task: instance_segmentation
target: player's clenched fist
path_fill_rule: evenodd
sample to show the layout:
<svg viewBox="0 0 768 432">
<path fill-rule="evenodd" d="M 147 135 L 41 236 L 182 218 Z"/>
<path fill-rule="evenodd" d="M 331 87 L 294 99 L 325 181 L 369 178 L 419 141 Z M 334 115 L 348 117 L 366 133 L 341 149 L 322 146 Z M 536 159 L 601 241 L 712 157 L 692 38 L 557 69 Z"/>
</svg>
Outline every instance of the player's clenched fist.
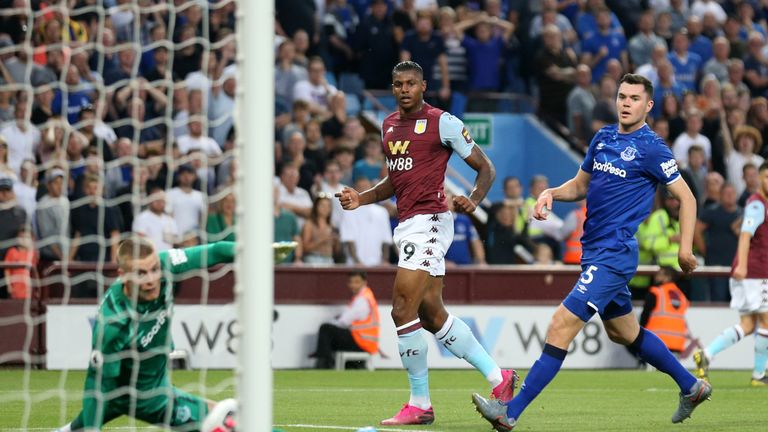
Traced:
<svg viewBox="0 0 768 432">
<path fill-rule="evenodd" d="M 680 253 L 678 256 L 678 262 L 682 270 L 685 274 L 689 274 L 693 272 L 698 265 L 697 261 L 695 257 L 692 253 Z"/>
<path fill-rule="evenodd" d="M 533 213 L 533 217 L 538 220 L 546 220 L 548 215 L 552 208 L 553 197 L 552 196 L 551 191 L 548 189 L 542 192 L 539 196 L 535 205 Z"/>
<path fill-rule="evenodd" d="M 336 193 L 335 196 L 339 199 L 340 203 L 345 210 L 353 210 L 359 207 L 360 204 L 359 199 L 359 194 L 356 190 L 346 187 L 344 187 L 340 193 Z"/>
<path fill-rule="evenodd" d="M 470 214 L 474 212 L 478 205 L 468 198 L 464 196 L 456 196 L 452 198 L 454 208 L 457 212 L 462 213 Z"/>
</svg>

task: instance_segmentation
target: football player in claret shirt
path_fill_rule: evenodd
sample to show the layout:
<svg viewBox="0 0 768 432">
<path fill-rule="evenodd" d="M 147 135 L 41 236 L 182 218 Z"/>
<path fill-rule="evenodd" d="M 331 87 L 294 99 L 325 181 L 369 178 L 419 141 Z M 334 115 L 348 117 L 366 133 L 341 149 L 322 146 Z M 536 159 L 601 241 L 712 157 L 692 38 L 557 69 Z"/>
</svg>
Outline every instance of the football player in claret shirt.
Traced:
<svg viewBox="0 0 768 432">
<path fill-rule="evenodd" d="M 571 342 L 595 313 L 600 315 L 610 340 L 627 346 L 637 357 L 673 378 L 680 390 L 679 407 L 672 417 L 673 424 L 687 419 L 696 407 L 709 398 L 712 388 L 705 380 L 698 380 L 679 363 L 659 337 L 640 326 L 633 312 L 628 283 L 635 273 L 638 262 L 638 245 L 634 236 L 638 225 L 649 215 L 658 184 L 665 184 L 669 192 L 680 200 L 680 214 L 681 236 L 678 263 L 685 273 L 693 272 L 697 263 L 692 251 L 693 232 L 696 219 L 696 201 L 685 182 L 681 179 L 675 159 L 663 140 L 656 135 L 644 121 L 653 106 L 653 87 L 650 81 L 639 75 L 627 74 L 621 79 L 616 101 L 619 123 L 606 126 L 598 131 L 588 149 L 586 157 L 575 177 L 558 187 L 544 190 L 537 199 L 532 216 L 543 221 L 551 210 L 553 201 L 578 201 L 586 198 L 587 213 L 582 236 L 582 272 L 572 291 L 554 313 L 548 329 L 543 353 L 530 370 L 518 395 L 507 404 L 474 394 L 473 401 L 480 413 L 499 431 L 508 431 L 514 427 L 525 409 L 559 371 Z"/>
<path fill-rule="evenodd" d="M 168 373 L 168 355 L 173 348 L 171 321 L 173 310 L 173 284 L 176 275 L 234 261 L 236 245 L 232 242 L 220 242 L 183 249 L 172 249 L 158 253 L 147 238 L 136 237 L 122 241 L 118 248 L 118 278 L 106 291 L 93 327 L 92 350 L 85 383 L 82 410 L 70 424 L 60 428 L 58 432 L 101 430 L 103 425 L 122 415 L 128 415 L 149 423 L 177 430 L 200 431 L 204 418 L 218 403 L 191 395 L 173 386 Z M 223 420 L 231 430 L 234 426 L 234 416 Z M 234 401 L 230 399 L 221 402 L 221 406 L 232 405 Z"/>
<path fill-rule="evenodd" d="M 398 343 L 401 360 L 408 373 L 411 394 L 410 399 L 396 415 L 381 422 L 386 425 L 430 424 L 435 420 L 428 389 L 427 344 L 422 328 L 434 334 L 438 341 L 457 357 L 464 359 L 477 369 L 488 381 L 495 399 L 506 401 L 511 399 L 517 379 L 515 371 L 501 369 L 478 342 L 466 324 L 446 311 L 442 301 L 443 278 L 445 274 L 444 256 L 453 239 L 453 218 L 447 207 L 444 189 L 445 172 L 450 155 L 455 152 L 478 173 L 474 188 L 469 196 L 457 196 L 453 198 L 454 207 L 461 212 L 472 213 L 487 193 L 495 177 L 495 170 L 491 162 L 475 143 L 461 121 L 457 118 L 424 102 L 423 97 L 426 86 L 423 69 L 416 62 L 404 61 L 395 66 L 392 73 L 392 89 L 399 108 L 389 116 L 382 123 L 382 143 L 389 175 L 372 188 L 361 192 L 346 187 L 337 195 L 344 209 L 349 210 L 396 196 L 399 222 L 394 234 L 394 241 L 399 250 L 399 262 L 394 286 L 392 315 L 398 335 Z"/>
<path fill-rule="evenodd" d="M 736 256 L 734 258 L 729 282 L 731 297 L 730 307 L 740 313 L 740 323 L 726 329 L 704 349 L 694 353 L 697 375 L 707 380 L 710 361 L 720 352 L 735 344 L 750 334 L 755 335 L 754 368 L 750 384 L 757 387 L 768 386 L 768 378 L 765 373 L 766 365 L 768 361 L 768 161 L 759 166 L 760 188 L 747 199 L 739 236 Z"/>
</svg>

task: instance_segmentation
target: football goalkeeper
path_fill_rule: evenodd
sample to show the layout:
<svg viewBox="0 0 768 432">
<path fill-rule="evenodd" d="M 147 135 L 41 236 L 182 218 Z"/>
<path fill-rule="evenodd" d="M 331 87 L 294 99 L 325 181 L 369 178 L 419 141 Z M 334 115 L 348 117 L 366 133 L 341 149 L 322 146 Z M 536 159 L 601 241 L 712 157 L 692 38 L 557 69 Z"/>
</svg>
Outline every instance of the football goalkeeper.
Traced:
<svg viewBox="0 0 768 432">
<path fill-rule="evenodd" d="M 106 423 L 124 414 L 152 424 L 184 431 L 198 431 L 208 412 L 217 403 L 191 395 L 176 388 L 170 383 L 167 358 L 173 347 L 170 322 L 173 311 L 173 283 L 175 277 L 189 271 L 203 269 L 216 264 L 234 262 L 235 244 L 231 242 L 220 242 L 183 249 L 173 249 L 158 253 L 150 241 L 144 238 L 137 237 L 123 240 L 118 247 L 118 278 L 106 291 L 93 328 L 92 349 L 84 390 L 82 410 L 72 422 L 58 430 L 62 432 L 99 430 Z"/>
</svg>

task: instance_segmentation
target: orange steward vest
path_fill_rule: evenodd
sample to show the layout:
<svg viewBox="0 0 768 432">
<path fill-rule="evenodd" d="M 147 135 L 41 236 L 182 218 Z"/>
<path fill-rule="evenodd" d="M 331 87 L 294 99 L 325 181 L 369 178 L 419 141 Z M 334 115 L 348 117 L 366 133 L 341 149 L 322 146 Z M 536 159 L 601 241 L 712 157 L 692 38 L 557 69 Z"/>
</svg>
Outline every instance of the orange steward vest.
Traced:
<svg viewBox="0 0 768 432">
<path fill-rule="evenodd" d="M 586 206 L 582 206 L 580 209 L 574 210 L 577 214 L 577 223 L 576 227 L 565 242 L 565 251 L 563 257 L 563 263 L 568 264 L 575 264 L 577 265 L 581 263 L 582 249 L 581 241 L 580 240 L 583 234 L 583 228 L 586 217 L 586 213 L 587 211 Z"/>
<path fill-rule="evenodd" d="M 380 322 L 377 302 L 371 289 L 366 286 L 360 290 L 352 300 L 353 303 L 357 297 L 362 296 L 367 301 L 370 311 L 368 316 L 364 319 L 352 322 L 350 329 L 353 338 L 356 344 L 363 350 L 369 353 L 373 354 L 378 352 Z"/>
<path fill-rule="evenodd" d="M 687 327 L 685 319 L 685 314 L 690 303 L 685 296 L 674 283 L 665 283 L 658 287 L 654 286 L 650 288 L 651 292 L 657 297 L 656 305 L 651 312 L 646 328 L 656 334 L 665 344 L 672 351 L 684 351 L 687 339 Z"/>
</svg>

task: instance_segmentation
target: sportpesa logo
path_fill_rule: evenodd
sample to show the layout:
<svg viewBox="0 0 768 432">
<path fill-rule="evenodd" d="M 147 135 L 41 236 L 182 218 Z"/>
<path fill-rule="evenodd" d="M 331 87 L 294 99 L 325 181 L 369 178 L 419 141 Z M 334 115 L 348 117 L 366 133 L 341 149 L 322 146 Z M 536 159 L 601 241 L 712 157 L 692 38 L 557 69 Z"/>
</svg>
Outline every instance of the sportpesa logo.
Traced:
<svg viewBox="0 0 768 432">
<path fill-rule="evenodd" d="M 626 178 L 627 174 L 625 170 L 618 167 L 613 166 L 611 162 L 599 163 L 601 162 L 593 161 L 593 171 L 600 171 L 621 177 L 622 178 Z"/>
</svg>

